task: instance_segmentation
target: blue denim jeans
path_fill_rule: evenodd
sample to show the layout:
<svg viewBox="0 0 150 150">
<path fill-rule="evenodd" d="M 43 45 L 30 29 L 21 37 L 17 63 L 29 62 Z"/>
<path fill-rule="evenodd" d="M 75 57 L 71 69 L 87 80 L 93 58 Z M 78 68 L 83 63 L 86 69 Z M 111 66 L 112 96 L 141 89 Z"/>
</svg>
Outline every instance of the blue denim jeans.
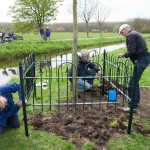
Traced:
<svg viewBox="0 0 150 150">
<path fill-rule="evenodd" d="M 95 77 L 96 73 L 94 70 L 87 70 L 89 71 L 85 74 L 85 78 L 83 79 L 84 78 L 79 78 L 77 83 L 78 85 L 78 89 L 82 89 L 86 90 L 90 89 L 92 85 L 94 80 L 94 75 Z M 89 77 L 91 78 L 86 78 Z"/>
<path fill-rule="evenodd" d="M 140 93 L 139 84 L 139 80 L 140 80 L 143 73 L 147 66 L 148 67 L 150 63 L 150 56 L 146 56 L 144 57 L 143 57 L 139 59 L 138 58 L 137 67 L 137 83 L 135 89 L 135 99 L 133 105 L 133 109 L 136 109 L 138 104 L 139 104 L 140 98 Z M 132 77 L 129 82 L 128 93 L 129 98 L 131 98 L 133 82 Z"/>
</svg>

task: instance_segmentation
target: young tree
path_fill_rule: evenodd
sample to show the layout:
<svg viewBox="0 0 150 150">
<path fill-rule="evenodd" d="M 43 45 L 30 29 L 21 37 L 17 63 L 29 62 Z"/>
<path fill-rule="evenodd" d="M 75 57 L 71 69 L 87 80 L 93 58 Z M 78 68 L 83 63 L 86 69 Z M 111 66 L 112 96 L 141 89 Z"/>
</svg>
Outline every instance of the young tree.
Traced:
<svg viewBox="0 0 150 150">
<path fill-rule="evenodd" d="M 73 61 L 72 61 L 75 67 L 73 67 L 73 87 L 72 85 L 73 89 L 73 95 L 74 101 L 77 101 L 77 82 L 76 78 L 78 73 L 77 74 L 77 69 L 74 68 L 77 68 L 77 45 L 78 33 L 77 18 L 77 0 L 73 0 L 73 47 L 72 51 Z"/>
<path fill-rule="evenodd" d="M 78 5 L 78 17 L 86 23 L 86 27 L 87 37 L 89 37 L 89 29 L 88 24 L 89 22 L 92 18 L 96 10 L 98 4 L 98 0 L 79 0 Z"/>
<path fill-rule="evenodd" d="M 100 36 L 102 36 L 102 32 L 104 23 L 107 18 L 109 17 L 110 12 L 111 11 L 107 9 L 103 4 L 99 3 L 98 8 L 97 6 L 97 10 L 95 14 L 95 18 L 97 22 L 98 23 Z"/>
<path fill-rule="evenodd" d="M 17 22 L 24 22 L 39 28 L 45 23 L 49 23 L 48 22 L 55 19 L 57 11 L 58 5 L 59 7 L 58 2 L 63 1 L 61 0 L 16 0 L 15 5 L 10 7 L 10 11 L 9 13 L 13 18 L 14 20 L 12 21 Z"/>
</svg>

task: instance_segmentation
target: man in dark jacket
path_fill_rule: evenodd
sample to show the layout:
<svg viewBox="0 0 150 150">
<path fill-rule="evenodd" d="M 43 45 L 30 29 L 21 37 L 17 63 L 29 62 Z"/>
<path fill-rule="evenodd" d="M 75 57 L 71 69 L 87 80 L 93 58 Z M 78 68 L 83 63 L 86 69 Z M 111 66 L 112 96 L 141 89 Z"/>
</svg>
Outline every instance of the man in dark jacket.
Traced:
<svg viewBox="0 0 150 150">
<path fill-rule="evenodd" d="M 14 83 L 7 84 L 3 85 L 0 86 L 0 133 L 1 135 L 4 131 L 4 127 L 7 125 L 10 125 L 11 127 L 16 128 L 20 127 L 20 124 L 18 116 L 18 112 L 20 108 L 22 105 L 22 100 L 21 102 L 22 98 L 21 93 L 20 84 L 14 82 Z M 18 92 L 19 97 L 19 101 L 15 104 L 13 100 L 13 95 L 11 94 Z"/>
<path fill-rule="evenodd" d="M 140 79 L 143 73 L 146 68 L 150 63 L 150 53 L 148 52 L 147 45 L 144 39 L 140 33 L 131 30 L 129 25 L 128 24 L 124 24 L 122 25 L 121 25 L 119 30 L 119 34 L 123 34 L 122 35 L 127 38 L 126 39 L 127 52 L 123 54 L 119 54 L 118 57 L 120 58 L 124 58 L 122 57 L 128 58 L 128 56 L 134 65 L 136 59 L 137 61 L 137 83 L 135 88 L 136 88 L 134 104 L 133 105 L 133 110 L 136 111 L 139 104 L 140 99 L 139 82 Z M 130 80 L 128 90 L 128 94 L 130 99 L 131 97 L 131 92 L 133 84 L 131 78 Z M 126 107 L 121 109 L 124 111 L 129 112 L 130 110 L 130 104 Z"/>
<path fill-rule="evenodd" d="M 40 27 L 40 32 L 41 40 L 45 40 L 45 35 L 43 27 Z"/>
<path fill-rule="evenodd" d="M 96 64 L 96 63 L 91 62 L 90 59 L 89 52 L 86 50 L 85 50 L 81 52 L 81 56 L 79 56 L 77 68 L 78 75 L 76 76 L 78 76 L 78 80 L 77 85 L 78 83 L 78 89 L 83 89 L 88 92 L 92 91 L 91 89 L 92 83 L 93 85 L 94 78 L 96 74 L 97 73 L 101 74 L 100 70 Z M 72 77 L 72 67 L 73 67 L 72 65 L 69 71 L 68 77 Z M 70 82 L 72 82 L 72 78 L 69 78 Z"/>
</svg>

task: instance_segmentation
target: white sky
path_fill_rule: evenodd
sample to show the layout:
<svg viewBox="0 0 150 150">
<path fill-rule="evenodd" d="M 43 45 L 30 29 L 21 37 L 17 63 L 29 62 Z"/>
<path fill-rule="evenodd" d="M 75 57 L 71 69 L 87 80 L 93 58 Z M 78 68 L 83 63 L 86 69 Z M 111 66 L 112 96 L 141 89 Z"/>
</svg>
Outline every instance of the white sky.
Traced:
<svg viewBox="0 0 150 150">
<path fill-rule="evenodd" d="M 103 5 L 108 9 L 112 11 L 111 12 L 107 20 L 108 21 L 125 21 L 130 18 L 134 18 L 139 17 L 146 18 L 150 19 L 150 0 L 100 0 Z M 59 13 L 57 16 L 57 20 L 53 22 L 71 22 L 72 20 L 72 14 L 69 13 L 68 10 L 69 5 L 71 5 L 73 1 L 74 0 L 64 0 L 63 4 L 59 9 Z M 13 20 L 7 14 L 10 6 L 14 5 L 15 0 L 0 0 L 0 22 L 10 22 Z"/>
</svg>

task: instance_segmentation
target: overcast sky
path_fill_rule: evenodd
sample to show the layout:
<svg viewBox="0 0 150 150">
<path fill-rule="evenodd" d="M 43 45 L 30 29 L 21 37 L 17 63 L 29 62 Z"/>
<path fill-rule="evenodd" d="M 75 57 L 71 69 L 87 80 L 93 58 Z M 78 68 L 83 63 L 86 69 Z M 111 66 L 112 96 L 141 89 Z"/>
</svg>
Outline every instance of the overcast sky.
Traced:
<svg viewBox="0 0 150 150">
<path fill-rule="evenodd" d="M 150 0 L 100 0 L 103 5 L 108 9 L 112 11 L 111 12 L 107 20 L 108 21 L 125 21 L 130 18 L 134 18 L 139 17 L 146 18 L 150 19 L 150 4 L 149 6 Z M 57 20 L 54 22 L 71 22 L 72 20 L 72 15 L 68 12 L 68 8 L 72 3 L 73 0 L 64 0 L 63 4 L 59 9 L 59 13 L 57 16 Z M 14 5 L 15 0 L 0 0 L 0 22 L 10 22 L 13 20 L 7 14 L 10 6 Z"/>
</svg>

